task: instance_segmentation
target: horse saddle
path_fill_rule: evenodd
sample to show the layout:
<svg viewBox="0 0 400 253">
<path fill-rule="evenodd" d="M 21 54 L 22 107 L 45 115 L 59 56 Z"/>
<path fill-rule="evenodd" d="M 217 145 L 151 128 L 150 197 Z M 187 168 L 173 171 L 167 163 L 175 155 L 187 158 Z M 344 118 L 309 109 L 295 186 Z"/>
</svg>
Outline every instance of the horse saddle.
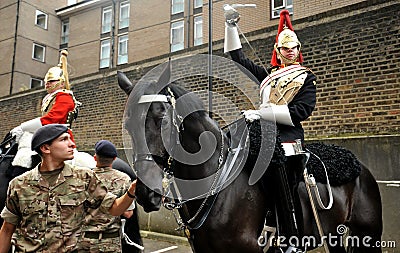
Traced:
<svg viewBox="0 0 400 253">
<path fill-rule="evenodd" d="M 331 144 L 330 145 L 322 143 L 311 143 L 306 145 L 306 151 L 310 152 L 310 158 L 306 166 L 309 174 L 313 174 L 317 182 L 323 183 L 327 183 L 324 166 L 326 167 L 327 172 L 331 186 L 335 186 L 342 185 L 352 181 L 360 175 L 361 169 L 361 164 L 355 155 L 350 151 L 342 147 Z"/>
</svg>

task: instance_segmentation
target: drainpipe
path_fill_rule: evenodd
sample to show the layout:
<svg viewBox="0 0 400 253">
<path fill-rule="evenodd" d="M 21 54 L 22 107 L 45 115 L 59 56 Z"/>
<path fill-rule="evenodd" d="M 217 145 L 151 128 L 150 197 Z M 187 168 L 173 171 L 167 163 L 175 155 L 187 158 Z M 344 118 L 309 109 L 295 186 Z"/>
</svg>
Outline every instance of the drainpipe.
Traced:
<svg viewBox="0 0 400 253">
<path fill-rule="evenodd" d="M 187 16 L 186 20 L 187 26 L 187 43 L 186 41 L 187 47 L 185 48 L 189 48 L 190 46 L 190 36 L 191 38 L 190 34 L 191 28 L 190 24 L 191 25 L 190 21 L 191 15 L 191 0 L 189 0 L 188 3 Z"/>
<path fill-rule="evenodd" d="M 116 10 L 116 0 L 113 0 L 113 10 L 112 21 L 111 38 L 111 53 L 110 57 L 111 59 L 110 68 L 113 68 L 114 57 L 115 53 L 115 28 Z"/>
<path fill-rule="evenodd" d="M 13 87 L 14 71 L 15 67 L 15 63 L 17 44 L 17 38 L 18 30 L 19 16 L 20 4 L 20 0 L 18 0 L 17 3 L 17 4 L 16 23 L 15 28 L 13 51 L 12 63 L 11 74 L 10 86 L 9 95 L 13 94 L 12 93 Z"/>
</svg>

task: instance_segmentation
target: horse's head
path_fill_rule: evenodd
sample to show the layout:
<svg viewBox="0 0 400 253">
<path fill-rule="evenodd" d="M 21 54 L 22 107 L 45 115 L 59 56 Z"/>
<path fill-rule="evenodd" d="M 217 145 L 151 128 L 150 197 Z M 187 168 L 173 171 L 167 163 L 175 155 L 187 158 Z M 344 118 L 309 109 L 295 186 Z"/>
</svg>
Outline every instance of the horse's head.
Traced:
<svg viewBox="0 0 400 253">
<path fill-rule="evenodd" d="M 131 138 L 134 156 L 134 168 L 138 177 L 136 192 L 137 200 L 146 212 L 157 211 L 160 207 L 163 198 L 167 193 L 166 181 L 172 174 L 189 180 L 203 177 L 210 173 L 195 169 L 203 165 L 210 160 L 217 161 L 222 151 L 214 149 L 223 136 L 216 123 L 209 118 L 199 97 L 193 93 L 169 82 L 169 75 L 162 74 L 157 81 L 141 80 L 133 86 L 126 76 L 122 72 L 118 72 L 118 79 L 119 85 L 129 96 L 125 113 L 124 125 Z M 195 168 L 190 170 L 186 168 Z"/>
<path fill-rule="evenodd" d="M 126 92 L 129 97 L 124 118 L 124 126 L 130 135 L 133 148 L 133 156 L 134 168 L 138 179 L 136 189 L 137 202 L 142 206 L 146 212 L 156 211 L 160 208 L 162 197 L 162 182 L 163 174 L 162 161 L 165 153 L 165 149 L 161 137 L 158 133 L 161 129 L 161 123 L 166 114 L 166 97 L 160 96 L 150 96 L 157 94 L 154 85 L 150 85 L 146 83 L 138 83 L 134 86 L 122 72 L 118 72 L 118 82 L 120 87 Z"/>
</svg>

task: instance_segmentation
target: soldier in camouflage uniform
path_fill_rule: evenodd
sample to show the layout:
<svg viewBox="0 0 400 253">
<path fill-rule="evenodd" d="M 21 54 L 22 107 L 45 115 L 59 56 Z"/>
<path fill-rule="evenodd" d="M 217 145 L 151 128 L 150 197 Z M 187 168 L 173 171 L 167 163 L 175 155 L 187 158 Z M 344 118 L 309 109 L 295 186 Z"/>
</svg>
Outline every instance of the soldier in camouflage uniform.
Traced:
<svg viewBox="0 0 400 253">
<path fill-rule="evenodd" d="M 86 252 L 106 252 L 121 253 L 121 238 L 120 234 L 121 224 L 121 218 L 102 212 L 98 209 L 89 209 L 89 213 L 86 217 L 85 226 L 83 229 L 82 239 L 79 243 L 79 249 Z M 106 140 L 101 140 L 95 144 L 95 153 L 94 158 L 96 162 L 96 166 L 93 170 L 101 181 L 105 184 L 108 190 L 117 196 L 122 196 L 129 188 L 131 180 L 127 174 L 116 170 L 111 167 L 113 162 L 117 156 L 117 151 L 114 145 L 110 142 Z M 133 212 L 134 205 L 133 205 L 128 212 Z"/>
<path fill-rule="evenodd" d="M 4 222 L 0 232 L 0 253 L 8 252 L 12 239 L 15 245 L 15 252 L 77 252 L 77 242 L 81 235 L 81 230 L 89 208 L 99 208 L 103 212 L 118 216 L 122 214 L 132 203 L 137 182 L 132 183 L 126 193 L 119 198 L 107 190 L 106 186 L 100 181 L 92 170 L 67 164 L 64 161 L 73 159 L 75 144 L 71 139 L 68 129 L 65 125 L 57 124 L 50 124 L 39 128 L 32 137 L 31 148 L 41 155 L 42 161 L 38 166 L 11 181 L 8 190 L 6 205 L 1 214 Z"/>
</svg>

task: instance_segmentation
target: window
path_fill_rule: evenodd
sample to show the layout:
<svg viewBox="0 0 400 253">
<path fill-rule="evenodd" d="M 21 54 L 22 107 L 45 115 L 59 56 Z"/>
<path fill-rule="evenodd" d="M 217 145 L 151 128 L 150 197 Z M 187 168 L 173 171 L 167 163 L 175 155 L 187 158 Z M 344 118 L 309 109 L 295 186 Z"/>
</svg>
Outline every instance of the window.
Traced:
<svg viewBox="0 0 400 253">
<path fill-rule="evenodd" d="M 102 33 L 109 33 L 111 31 L 112 17 L 112 7 L 111 6 L 103 8 L 102 15 Z"/>
<path fill-rule="evenodd" d="M 119 29 L 120 29 L 124 28 L 129 27 L 129 19 L 130 9 L 130 5 L 128 1 L 125 1 L 120 3 L 120 10 L 119 25 Z"/>
<path fill-rule="evenodd" d="M 203 4 L 203 0 L 194 0 L 194 8 L 198 8 L 202 7 Z"/>
<path fill-rule="evenodd" d="M 173 52 L 184 49 L 184 21 L 179 21 L 171 24 L 171 52 Z"/>
<path fill-rule="evenodd" d="M 63 22 L 62 20 L 61 37 L 61 44 L 67 44 L 69 41 L 69 20 L 64 20 Z"/>
<path fill-rule="evenodd" d="M 280 11 L 284 9 L 287 9 L 291 15 L 292 13 L 293 15 L 293 0 L 272 0 L 271 5 L 272 3 L 272 18 L 279 18 Z"/>
<path fill-rule="evenodd" d="M 184 11 L 184 0 L 171 0 L 172 2 L 171 14 L 176 14 Z"/>
<path fill-rule="evenodd" d="M 123 64 L 128 62 L 128 35 L 124 35 L 119 37 L 118 48 L 118 57 L 117 64 Z"/>
<path fill-rule="evenodd" d="M 106 40 L 101 41 L 100 62 L 100 68 L 105 68 L 110 66 L 110 39 Z"/>
<path fill-rule="evenodd" d="M 36 15 L 35 24 L 40 27 L 44 29 L 47 29 L 47 21 L 48 15 L 41 11 L 37 10 L 36 11 Z"/>
<path fill-rule="evenodd" d="M 194 46 L 201 45 L 203 43 L 202 39 L 203 35 L 202 28 L 203 28 L 202 23 L 202 16 L 197 16 L 195 17 L 194 18 Z"/>
<path fill-rule="evenodd" d="M 31 78 L 30 81 L 30 88 L 35 88 L 43 86 L 43 81 L 39 79 L 35 78 Z"/>
<path fill-rule="evenodd" d="M 34 42 L 33 47 L 33 49 L 32 58 L 39 61 L 44 62 L 45 56 L 45 47 L 41 45 L 35 44 Z"/>
</svg>

